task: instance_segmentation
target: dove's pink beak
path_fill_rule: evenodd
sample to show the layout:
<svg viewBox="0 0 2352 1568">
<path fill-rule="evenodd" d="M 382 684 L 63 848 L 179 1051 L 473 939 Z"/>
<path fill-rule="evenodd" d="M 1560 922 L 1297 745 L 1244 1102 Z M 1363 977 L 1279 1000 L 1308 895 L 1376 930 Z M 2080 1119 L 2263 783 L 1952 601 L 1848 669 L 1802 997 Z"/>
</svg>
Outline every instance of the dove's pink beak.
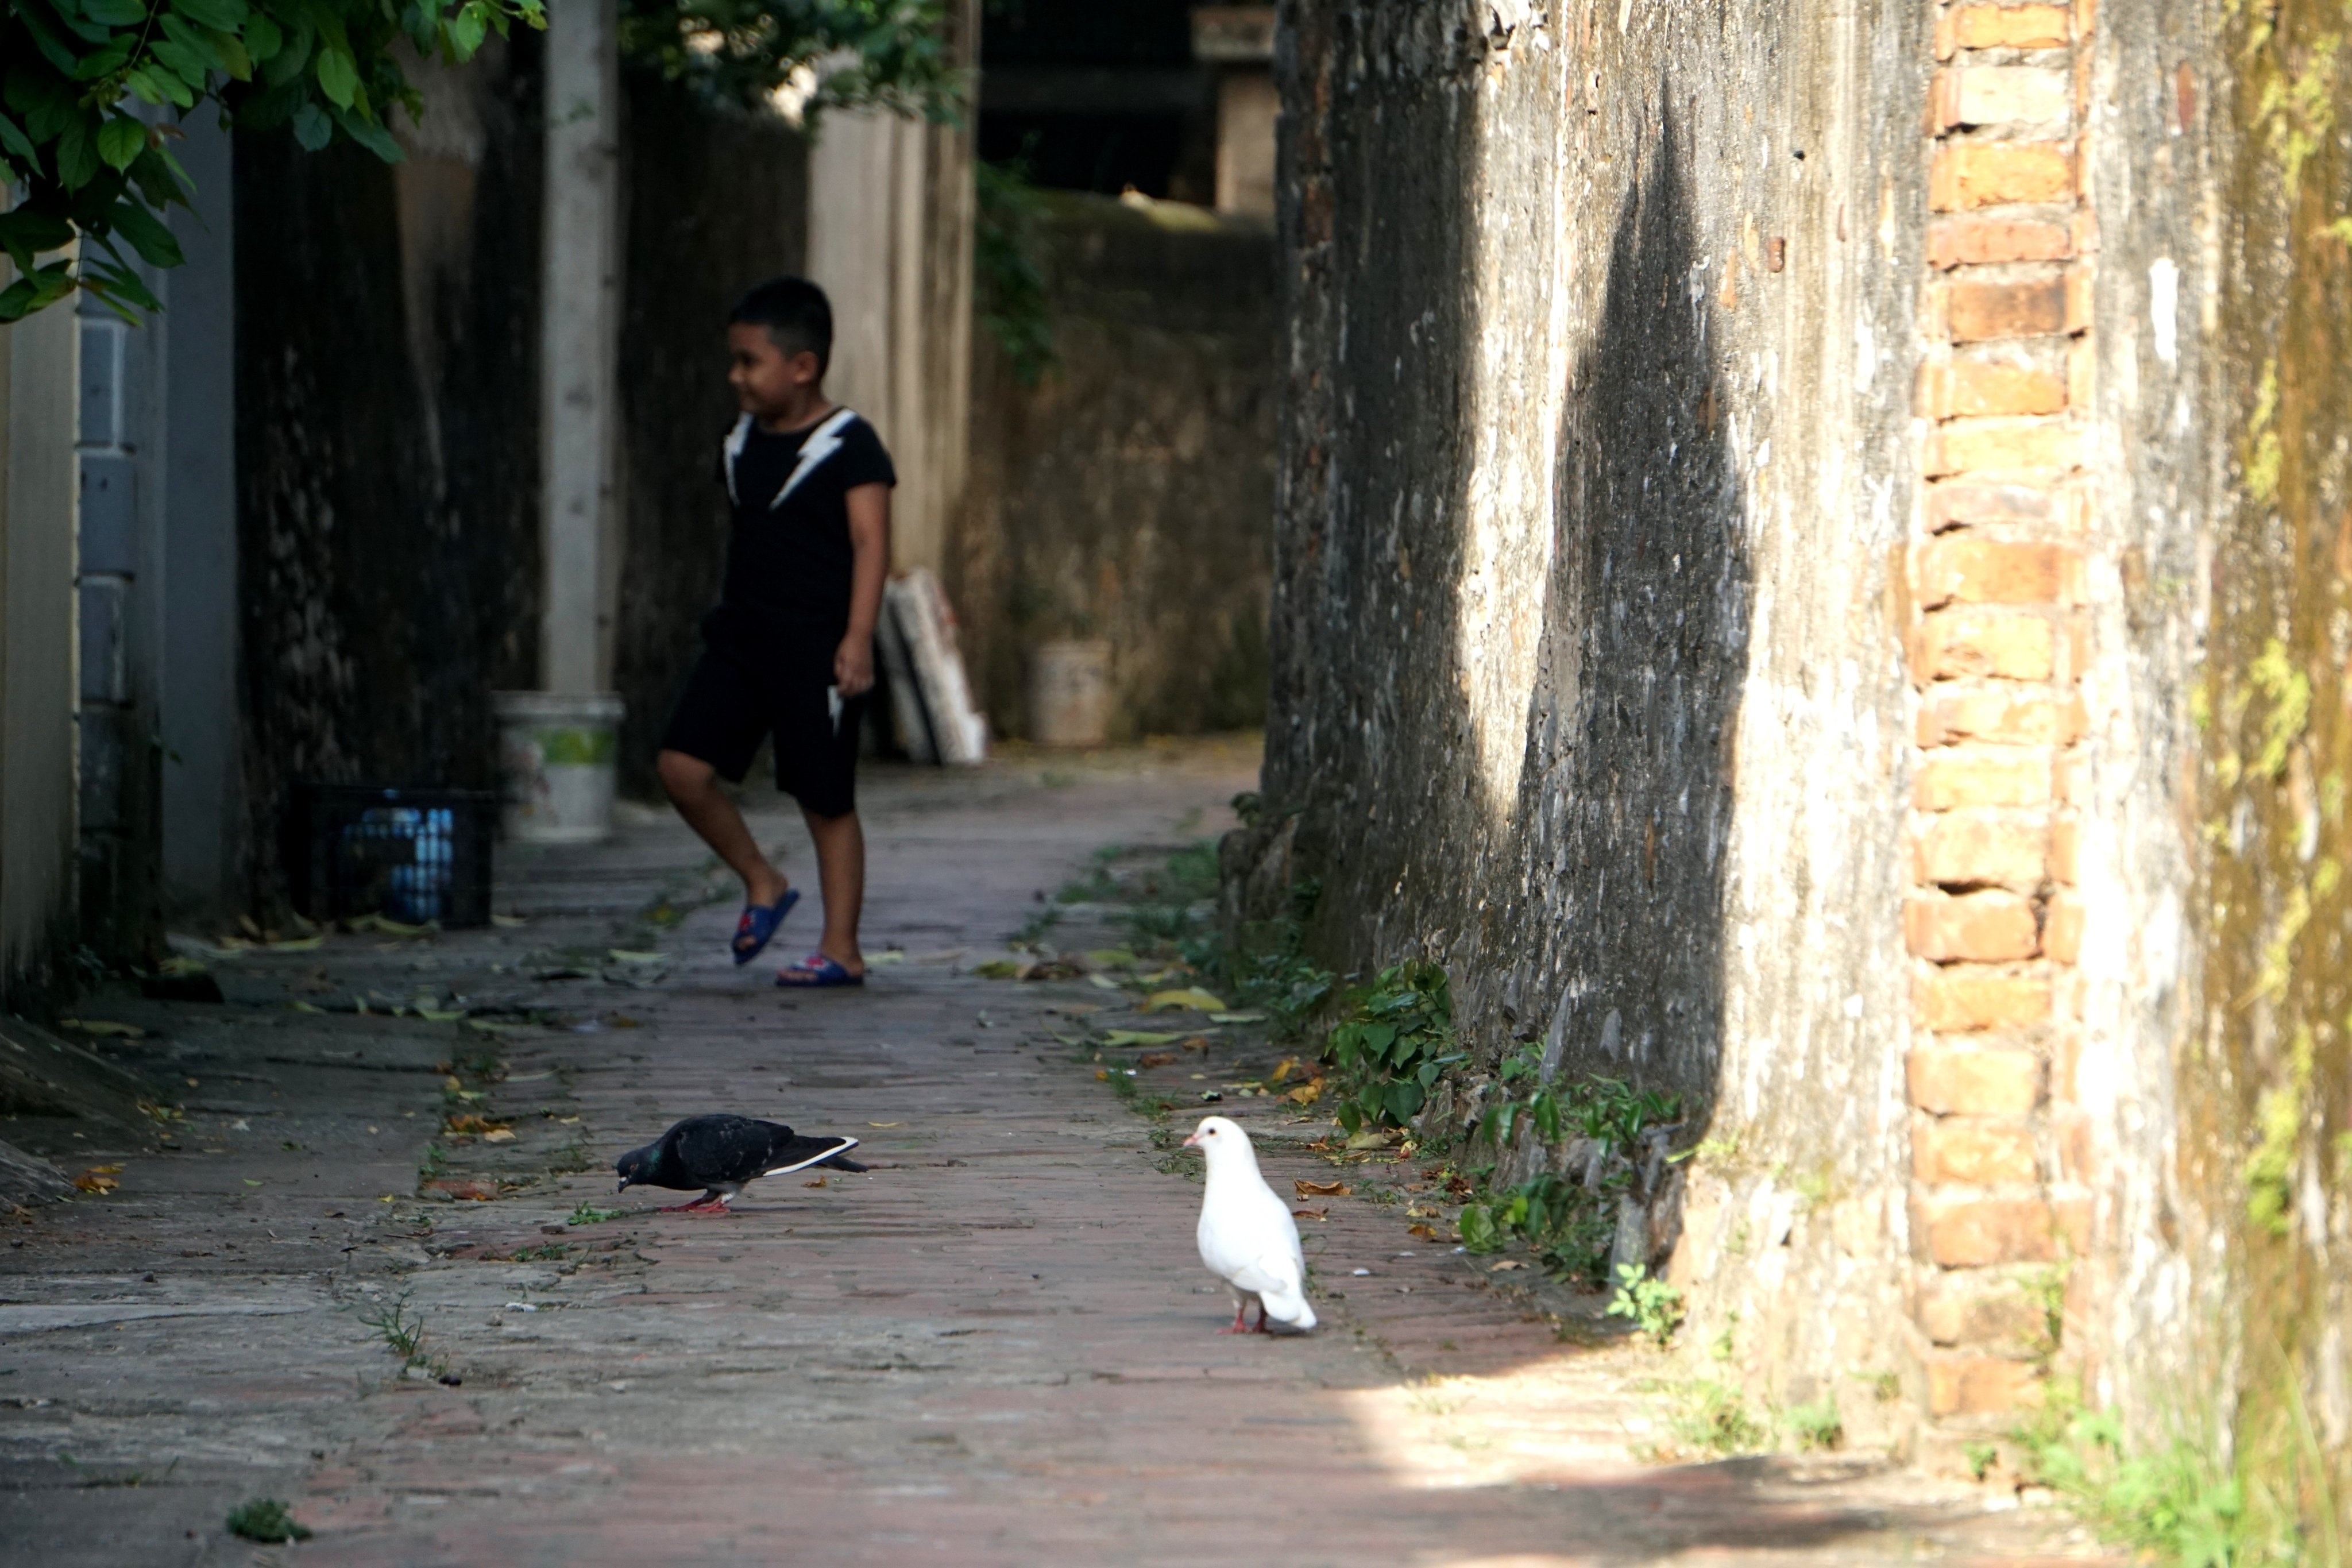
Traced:
<svg viewBox="0 0 2352 1568">
<path fill-rule="evenodd" d="M 1182 1146 L 1187 1147 L 1201 1147 L 1201 1141 L 1197 1130 L 1184 1140 Z"/>
</svg>

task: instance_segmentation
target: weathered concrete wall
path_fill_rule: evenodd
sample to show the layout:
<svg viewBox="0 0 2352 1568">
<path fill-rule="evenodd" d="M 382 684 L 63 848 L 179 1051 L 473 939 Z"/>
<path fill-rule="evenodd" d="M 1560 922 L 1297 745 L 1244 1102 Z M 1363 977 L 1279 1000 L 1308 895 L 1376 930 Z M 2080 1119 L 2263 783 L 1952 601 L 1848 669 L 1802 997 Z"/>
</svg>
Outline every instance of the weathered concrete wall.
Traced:
<svg viewBox="0 0 2352 1568">
<path fill-rule="evenodd" d="M 1465 1034 L 1488 1061 L 1514 1040 L 1541 1040 L 1555 1070 L 1600 1070 L 1684 1094 L 1693 1121 L 1739 1150 L 1692 1179 L 1681 1261 L 1709 1336 L 1732 1321 L 1783 1402 L 1831 1393 L 1831 1375 L 1900 1369 L 1906 1001 L 1897 916 L 1903 697 L 1889 588 L 1910 487 L 1909 369 L 1924 176 L 1915 155 L 1929 17 L 1916 5 L 1403 5 L 1298 0 L 1284 8 L 1283 282 L 1289 317 L 1265 789 L 1270 806 L 1302 808 L 1287 835 L 1293 868 L 1324 882 L 1318 944 L 1349 970 L 1417 952 L 1447 964 Z"/>
<path fill-rule="evenodd" d="M 621 373 L 627 544 L 623 563 L 614 686 L 626 703 L 621 763 L 625 786 L 654 793 L 651 760 L 676 688 L 698 649 L 696 623 L 715 597 L 722 575 L 729 523 L 724 494 L 714 476 L 718 444 L 736 415 L 734 397 L 725 380 L 727 313 L 744 288 L 804 266 L 807 165 L 805 141 L 780 118 L 716 113 L 678 88 L 645 73 L 625 73 L 627 113 L 623 143 L 627 191 Z"/>
<path fill-rule="evenodd" d="M 1263 230 L 1170 205 L 1139 210 L 1108 199 L 1055 195 L 1044 199 L 1039 227 L 1057 361 L 1035 387 L 1022 387 L 1003 353 L 983 333 L 974 373 L 971 491 L 952 551 L 950 584 L 967 658 L 998 733 L 1024 734 L 1024 657 L 1040 640 L 1073 637 L 1103 637 L 1112 644 L 1114 738 L 1233 729 L 1260 723 L 1264 712 L 1278 344 L 1272 237 Z"/>
<path fill-rule="evenodd" d="M 537 639 L 535 275 L 537 254 L 537 80 L 529 37 L 488 48 L 467 72 L 421 72 L 430 107 L 396 168 L 347 145 L 306 154 L 284 136 L 241 138 L 236 149 L 238 589 L 241 610 L 247 863 L 254 896 L 267 903 L 279 893 L 279 829 L 289 784 L 306 777 L 489 785 L 495 768 L 491 690 L 529 685 Z"/>
<path fill-rule="evenodd" d="M 2243 1483 L 2247 1551 L 2334 1536 L 2352 1438 L 2344 1248 L 2352 1246 L 2352 1057 L 2345 1036 L 2347 666 L 2352 656 L 2352 360 L 2342 17 L 2314 0 L 2127 9 L 2077 4 L 1650 8 L 1396 7 L 1300 0 L 1286 10 L 1284 259 L 1290 322 L 1267 768 L 1270 815 L 1237 856 L 1255 899 L 1304 874 L 1327 887 L 1316 941 L 1349 966 L 1416 952 L 1445 962 L 1474 1046 L 1542 1039 L 1547 1065 L 1675 1087 L 1730 1158 L 1700 1156 L 1682 1194 L 1675 1265 L 1706 1336 L 1731 1321 L 1753 1380 L 1784 1401 L 1893 1369 L 1909 1392 L 1891 1411 L 1845 1404 L 1857 1439 L 1904 1436 L 1945 1464 L 2071 1387 L 2123 1412 L 2137 1451 L 2179 1443 L 2197 1484 Z"/>
</svg>

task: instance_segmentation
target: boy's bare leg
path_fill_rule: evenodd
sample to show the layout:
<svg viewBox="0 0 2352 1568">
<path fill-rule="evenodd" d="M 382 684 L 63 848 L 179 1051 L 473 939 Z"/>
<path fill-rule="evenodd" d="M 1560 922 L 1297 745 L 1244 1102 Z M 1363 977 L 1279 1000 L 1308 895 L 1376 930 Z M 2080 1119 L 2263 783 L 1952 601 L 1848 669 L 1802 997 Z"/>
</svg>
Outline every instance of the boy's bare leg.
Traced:
<svg viewBox="0 0 2352 1568">
<path fill-rule="evenodd" d="M 788 879 L 766 859 L 735 805 L 719 786 L 712 764 L 682 752 L 666 750 L 657 753 L 656 769 L 667 794 L 685 821 L 744 883 L 747 903 L 771 908 L 789 887 Z"/>
<path fill-rule="evenodd" d="M 860 821 L 855 810 L 829 818 L 803 810 L 803 816 L 814 843 L 824 909 L 824 927 L 819 951 L 854 975 L 863 975 L 865 966 L 858 940 L 865 876 L 865 847 Z"/>
</svg>

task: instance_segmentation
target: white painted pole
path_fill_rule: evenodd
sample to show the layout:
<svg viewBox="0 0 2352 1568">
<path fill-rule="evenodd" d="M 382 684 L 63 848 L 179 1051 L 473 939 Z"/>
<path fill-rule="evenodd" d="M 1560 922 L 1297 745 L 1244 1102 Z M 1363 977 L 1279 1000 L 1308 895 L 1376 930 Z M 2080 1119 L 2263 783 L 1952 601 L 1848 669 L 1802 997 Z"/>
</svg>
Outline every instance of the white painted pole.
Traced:
<svg viewBox="0 0 2352 1568">
<path fill-rule="evenodd" d="M 621 703 L 611 693 L 620 547 L 617 381 L 620 249 L 619 94 L 616 0 L 547 0 L 541 388 L 543 577 L 539 693 L 497 693 L 508 835 L 538 842 L 593 842 L 610 835 Z"/>
<path fill-rule="evenodd" d="M 541 387 L 544 584 L 541 626 L 541 689 L 549 692 L 601 693 L 610 687 L 617 525 L 617 364 L 620 179 L 616 0 L 549 0 L 546 52 L 546 142 L 542 269 Z"/>
</svg>

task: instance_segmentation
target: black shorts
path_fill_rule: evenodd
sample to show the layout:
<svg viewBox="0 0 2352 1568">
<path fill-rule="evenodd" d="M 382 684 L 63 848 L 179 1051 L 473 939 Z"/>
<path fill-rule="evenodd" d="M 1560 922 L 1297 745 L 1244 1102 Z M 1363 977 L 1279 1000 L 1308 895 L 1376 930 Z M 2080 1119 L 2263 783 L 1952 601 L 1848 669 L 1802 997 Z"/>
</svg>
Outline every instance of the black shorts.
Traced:
<svg viewBox="0 0 2352 1568">
<path fill-rule="evenodd" d="M 855 769 L 866 698 L 843 700 L 835 713 L 828 697 L 831 675 L 802 660 L 761 666 L 708 646 L 684 681 L 665 729 L 660 747 L 709 762 L 723 778 L 741 783 L 763 738 L 773 738 L 778 788 L 793 795 L 806 810 L 824 818 L 842 816 L 855 810 Z"/>
</svg>

